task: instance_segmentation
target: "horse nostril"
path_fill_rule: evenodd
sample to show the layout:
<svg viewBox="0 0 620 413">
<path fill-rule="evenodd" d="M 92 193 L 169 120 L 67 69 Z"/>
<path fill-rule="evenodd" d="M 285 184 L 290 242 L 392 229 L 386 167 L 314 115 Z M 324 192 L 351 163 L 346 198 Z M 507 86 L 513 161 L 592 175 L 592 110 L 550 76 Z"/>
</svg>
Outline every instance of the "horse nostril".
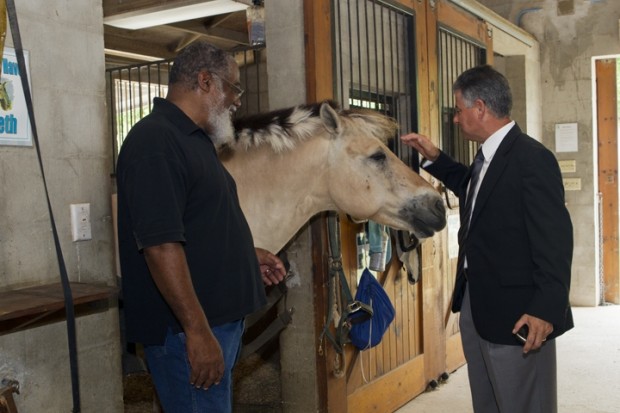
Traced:
<svg viewBox="0 0 620 413">
<path fill-rule="evenodd" d="M 435 206 L 437 210 L 440 215 L 445 215 L 446 212 L 445 207 L 443 200 L 441 198 L 436 201 Z"/>
<path fill-rule="evenodd" d="M 431 211 L 436 219 L 434 221 L 436 225 L 436 230 L 440 230 L 444 228 L 447 222 L 445 206 L 443 200 L 440 198 L 434 202 L 434 209 Z"/>
</svg>

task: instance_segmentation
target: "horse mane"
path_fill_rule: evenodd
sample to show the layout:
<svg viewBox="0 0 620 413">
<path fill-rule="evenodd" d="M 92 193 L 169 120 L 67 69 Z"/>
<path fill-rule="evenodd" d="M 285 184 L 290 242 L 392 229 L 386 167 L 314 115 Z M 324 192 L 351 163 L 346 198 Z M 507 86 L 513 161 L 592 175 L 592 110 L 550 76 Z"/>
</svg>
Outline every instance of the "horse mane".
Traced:
<svg viewBox="0 0 620 413">
<path fill-rule="evenodd" d="M 240 118 L 233 121 L 235 132 L 234 141 L 227 144 L 226 150 L 248 149 L 266 144 L 270 144 L 274 152 L 278 153 L 293 149 L 297 143 L 325 130 L 323 122 L 320 118 L 320 108 L 323 102 L 311 103 Z M 344 128 L 350 122 L 366 129 L 373 135 L 385 142 L 388 138 L 393 137 L 397 129 L 397 125 L 394 120 L 375 111 L 360 109 L 341 110 L 336 102 L 328 100 L 328 104 L 338 112 Z"/>
</svg>

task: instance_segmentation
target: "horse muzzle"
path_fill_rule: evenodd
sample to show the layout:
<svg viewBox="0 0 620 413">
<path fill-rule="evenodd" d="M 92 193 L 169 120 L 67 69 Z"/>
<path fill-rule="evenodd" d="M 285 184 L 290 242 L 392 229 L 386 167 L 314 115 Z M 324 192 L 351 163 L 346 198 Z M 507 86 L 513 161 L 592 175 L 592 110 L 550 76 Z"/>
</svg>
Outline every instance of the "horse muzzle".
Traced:
<svg viewBox="0 0 620 413">
<path fill-rule="evenodd" d="M 409 230 L 415 234 L 418 238 L 424 238 L 431 237 L 434 233 L 443 229 L 446 224 L 446 212 L 443 200 L 439 195 L 434 194 L 425 194 L 412 198 L 400 212 L 401 217 L 412 227 Z"/>
</svg>

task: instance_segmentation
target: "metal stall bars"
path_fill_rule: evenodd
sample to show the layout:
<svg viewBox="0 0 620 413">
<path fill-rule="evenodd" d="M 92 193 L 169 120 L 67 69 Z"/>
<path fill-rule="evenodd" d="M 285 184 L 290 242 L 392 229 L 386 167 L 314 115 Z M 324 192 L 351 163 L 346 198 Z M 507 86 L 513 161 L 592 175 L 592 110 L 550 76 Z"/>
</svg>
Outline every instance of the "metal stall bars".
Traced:
<svg viewBox="0 0 620 413">
<path fill-rule="evenodd" d="M 438 27 L 438 64 L 440 124 L 440 146 L 442 150 L 457 160 L 467 165 L 471 164 L 477 150 L 478 144 L 463 139 L 459 129 L 453 122 L 455 111 L 455 101 L 452 91 L 452 86 L 456 79 L 463 71 L 486 62 L 486 50 L 483 46 L 444 27 Z M 450 337 L 459 333 L 458 315 L 451 315 L 446 320 L 446 333 Z M 458 198 L 450 191 L 445 189 L 446 200 L 450 208 L 458 204 Z M 448 285 L 453 285 L 455 281 L 455 273 L 448 273 L 446 279 Z M 446 302 L 450 302 L 452 289 L 448 288 L 444 294 Z"/>
<path fill-rule="evenodd" d="M 153 98 L 166 96 L 168 88 L 168 77 L 173 59 L 137 64 L 127 66 L 110 68 L 106 70 L 107 95 L 109 112 L 109 127 L 112 143 L 113 175 L 115 171 L 117 156 L 123 141 L 132 126 L 151 111 Z M 238 48 L 231 50 L 240 68 L 240 75 L 241 87 L 246 91 L 242 97 L 242 105 L 235 116 L 243 116 L 259 112 L 268 107 L 265 45 L 258 46 Z"/>
<path fill-rule="evenodd" d="M 418 130 L 417 109 L 415 23 L 413 11 L 394 4 L 378 0 L 332 0 L 334 49 L 335 97 L 343 108 L 363 108 L 375 110 L 393 118 L 399 123 L 400 132 Z M 396 266 L 388 267 L 379 278 L 391 299 L 396 310 L 396 317 L 392 326 L 383 338 L 381 345 L 359 354 L 350 354 L 346 364 L 352 366 L 359 360 L 360 368 L 347 371 L 348 386 L 352 389 L 361 384 L 373 381 L 397 371 L 398 367 L 407 364 L 423 353 L 422 313 L 419 309 L 421 293 L 418 285 L 400 281 L 400 272 Z M 413 169 L 418 170 L 418 153 L 400 142 L 397 135 L 387 142 L 391 150 Z M 349 277 L 350 286 L 356 285 L 355 278 Z M 347 236 L 343 229 L 343 237 Z"/>
<path fill-rule="evenodd" d="M 452 91 L 452 85 L 459 75 L 466 70 L 486 62 L 486 49 L 481 45 L 445 28 L 440 27 L 438 43 L 439 63 L 440 111 L 441 115 L 440 127 L 441 145 L 442 150 L 457 160 L 467 165 L 472 163 L 478 146 L 475 142 L 466 141 L 461 137 L 460 131 L 453 123 L 455 107 L 454 97 Z"/>
<path fill-rule="evenodd" d="M 113 163 L 112 170 L 115 171 L 117 155 L 124 139 L 132 126 L 149 113 L 152 109 L 152 102 L 154 97 L 165 97 L 167 92 L 168 76 L 172 59 L 106 69 L 106 82 L 109 113 L 109 125 L 112 142 L 112 155 Z"/>
<path fill-rule="evenodd" d="M 385 2 L 376 0 L 334 0 L 334 21 L 336 76 L 335 95 L 343 108 L 364 108 L 376 110 L 396 119 L 400 126 L 400 131 L 417 130 L 417 101 L 415 63 L 414 19 L 411 12 Z M 405 163 L 418 170 L 418 154 L 395 138 L 389 141 L 390 149 L 395 152 Z"/>
</svg>

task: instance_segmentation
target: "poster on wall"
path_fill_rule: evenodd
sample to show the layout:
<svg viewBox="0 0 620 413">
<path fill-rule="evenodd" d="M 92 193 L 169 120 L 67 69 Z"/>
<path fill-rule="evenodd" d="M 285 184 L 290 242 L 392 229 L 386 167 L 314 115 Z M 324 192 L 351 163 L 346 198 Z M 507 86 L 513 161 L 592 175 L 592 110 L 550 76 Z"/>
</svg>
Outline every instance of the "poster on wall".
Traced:
<svg viewBox="0 0 620 413">
<path fill-rule="evenodd" d="M 30 123 L 19 71 L 16 54 L 13 48 L 5 47 L 3 52 L 0 81 L 0 145 L 25 146 L 32 146 L 32 137 Z M 24 50 L 24 54 L 26 69 L 29 73 L 29 52 Z"/>
<path fill-rule="evenodd" d="M 555 124 L 555 139 L 556 145 L 555 152 L 578 152 L 578 123 L 563 123 L 561 124 Z"/>
</svg>

